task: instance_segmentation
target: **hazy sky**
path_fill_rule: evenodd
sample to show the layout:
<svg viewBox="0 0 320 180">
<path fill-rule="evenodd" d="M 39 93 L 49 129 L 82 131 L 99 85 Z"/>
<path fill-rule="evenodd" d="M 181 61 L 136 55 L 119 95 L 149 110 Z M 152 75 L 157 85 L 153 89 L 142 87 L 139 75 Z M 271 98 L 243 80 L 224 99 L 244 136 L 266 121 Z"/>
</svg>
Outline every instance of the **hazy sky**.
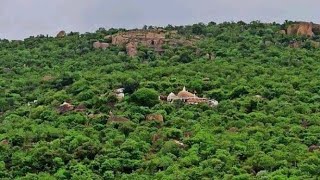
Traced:
<svg viewBox="0 0 320 180">
<path fill-rule="evenodd" d="M 287 19 L 309 21 L 320 23 L 320 13 L 319 8 L 320 4 L 320 0 L 1 0 L 0 13 L 0 38 L 13 39 L 22 39 L 32 35 L 45 34 L 54 35 L 61 30 L 83 32 L 87 32 L 94 31 L 100 27 L 110 28 L 113 27 L 121 27 L 130 28 L 141 27 L 146 24 L 149 25 L 163 26 L 168 24 L 179 25 L 213 21 L 217 22 L 242 20 L 248 22 L 255 20 L 260 20 L 264 22 L 282 22 Z"/>
</svg>

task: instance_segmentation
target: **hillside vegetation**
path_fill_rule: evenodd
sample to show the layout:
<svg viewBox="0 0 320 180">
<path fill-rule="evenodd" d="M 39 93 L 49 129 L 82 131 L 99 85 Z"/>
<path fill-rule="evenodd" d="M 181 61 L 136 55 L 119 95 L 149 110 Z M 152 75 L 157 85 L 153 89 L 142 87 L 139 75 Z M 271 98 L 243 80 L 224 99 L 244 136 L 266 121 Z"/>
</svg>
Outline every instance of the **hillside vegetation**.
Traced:
<svg viewBox="0 0 320 180">
<path fill-rule="evenodd" d="M 96 49 L 92 46 L 95 41 L 106 42 L 105 36 L 127 31 L 123 29 L 106 29 L 101 28 L 94 33 L 81 34 L 73 32 L 61 37 L 36 36 L 20 41 L 0 40 L 0 179 L 152 179 L 287 179 L 317 179 L 320 173 L 320 78 L 320 49 L 317 45 L 320 40 L 319 34 L 315 33 L 310 36 L 285 34 L 282 30 L 286 29 L 292 22 L 264 24 L 259 22 L 243 23 L 245 22 L 216 24 L 212 23 L 187 26 L 166 26 L 165 31 L 175 31 L 185 39 L 189 39 L 192 43 L 181 43 L 163 46 L 163 53 L 159 54 L 149 47 L 139 46 L 137 56 L 128 56 L 123 46 L 111 46 L 105 49 Z M 180 91 L 184 86 L 191 92 L 197 91 L 197 95 L 219 101 L 218 107 L 212 107 L 206 104 L 188 105 L 178 102 L 170 103 L 158 100 L 158 96 Z M 125 99 L 118 101 L 114 89 L 124 88 Z M 60 105 L 64 103 L 75 106 L 71 109 L 62 109 Z"/>
</svg>

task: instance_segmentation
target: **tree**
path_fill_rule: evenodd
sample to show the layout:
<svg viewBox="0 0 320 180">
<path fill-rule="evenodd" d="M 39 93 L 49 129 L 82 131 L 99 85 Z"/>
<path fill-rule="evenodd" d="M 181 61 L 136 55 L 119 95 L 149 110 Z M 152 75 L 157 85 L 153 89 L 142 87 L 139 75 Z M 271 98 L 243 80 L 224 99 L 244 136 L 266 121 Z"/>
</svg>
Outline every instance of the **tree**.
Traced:
<svg viewBox="0 0 320 180">
<path fill-rule="evenodd" d="M 192 59 L 189 55 L 189 53 L 185 52 L 181 54 L 178 61 L 184 63 L 188 63 L 192 61 Z"/>
<path fill-rule="evenodd" d="M 197 34 L 195 35 L 199 35 L 204 34 L 205 30 L 204 27 L 205 29 L 205 25 L 201 23 L 197 24 L 194 24 L 192 27 L 192 33 Z"/>
<path fill-rule="evenodd" d="M 158 103 L 159 103 L 159 93 L 153 89 L 143 88 L 136 91 L 136 92 L 132 94 L 131 99 L 131 101 L 137 104 L 138 105 L 143 106 L 152 107 Z"/>
</svg>

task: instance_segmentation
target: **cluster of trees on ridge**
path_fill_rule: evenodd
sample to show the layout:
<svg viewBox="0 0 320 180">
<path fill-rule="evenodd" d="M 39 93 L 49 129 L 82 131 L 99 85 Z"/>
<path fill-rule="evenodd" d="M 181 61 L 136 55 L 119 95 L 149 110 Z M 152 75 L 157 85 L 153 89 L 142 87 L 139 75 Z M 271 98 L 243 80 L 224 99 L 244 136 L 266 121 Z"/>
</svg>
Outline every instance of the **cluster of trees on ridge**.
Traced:
<svg viewBox="0 0 320 180">
<path fill-rule="evenodd" d="M 94 50 L 91 42 L 102 41 L 105 36 L 126 30 L 122 29 L 100 29 L 93 33 L 82 34 L 73 32 L 62 38 L 55 38 L 41 35 L 20 41 L 0 40 L 0 179 L 239 179 L 317 179 L 320 173 L 320 102 L 320 81 L 318 77 L 320 72 L 320 49 L 310 46 L 311 41 L 320 42 L 320 34 L 310 37 L 279 34 L 278 32 L 292 22 L 282 24 L 253 22 L 247 24 L 243 22 L 227 23 L 218 24 L 214 23 L 185 26 L 166 26 L 166 30 L 176 30 L 185 37 L 200 36 L 201 40 L 192 46 L 165 47 L 165 54 L 159 55 L 145 47 L 140 47 L 138 57 L 127 57 L 122 47 L 113 46 L 106 50 Z M 209 98 L 216 99 L 220 102 L 218 107 L 212 108 L 205 104 L 193 105 L 174 104 L 158 101 L 157 96 L 179 91 L 183 86 Z M 86 108 L 85 112 L 71 111 L 61 115 L 56 108 L 66 100 L 75 105 L 83 104 Z M 145 115 L 156 113 L 164 115 L 164 123 L 145 121 Z M 124 86 L 126 96 L 123 101 L 118 101 L 113 94 L 113 90 Z M 126 117 L 129 121 L 112 123 L 108 121 L 110 110 L 117 116 Z M 302 45 L 298 49 L 289 46 L 292 41 L 299 41 Z M 214 54 L 214 59 L 207 59 L 207 53 Z"/>
</svg>

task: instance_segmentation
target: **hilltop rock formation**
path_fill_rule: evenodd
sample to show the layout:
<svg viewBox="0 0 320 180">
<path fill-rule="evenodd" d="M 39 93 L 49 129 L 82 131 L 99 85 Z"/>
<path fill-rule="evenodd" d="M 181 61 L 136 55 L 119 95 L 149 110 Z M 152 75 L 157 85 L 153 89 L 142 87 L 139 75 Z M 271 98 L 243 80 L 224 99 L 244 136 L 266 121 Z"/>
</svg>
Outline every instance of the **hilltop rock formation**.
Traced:
<svg viewBox="0 0 320 180">
<path fill-rule="evenodd" d="M 179 37 L 176 31 L 167 31 L 160 29 L 157 29 L 153 30 L 135 30 L 124 32 L 119 33 L 111 36 L 109 35 L 105 37 L 106 41 L 111 41 L 112 46 L 113 45 L 126 47 L 127 54 L 130 56 L 136 56 L 138 52 L 138 45 L 147 46 L 145 47 L 152 48 L 155 52 L 159 53 L 161 53 L 164 51 L 162 47 L 166 44 L 171 45 L 192 45 L 194 41 L 190 40 L 186 40 L 185 38 Z"/>
<path fill-rule="evenodd" d="M 160 30 L 146 31 L 140 30 L 136 30 L 138 31 L 130 31 L 117 34 L 112 36 L 112 44 L 115 45 L 125 45 L 130 42 L 138 42 L 146 46 L 158 46 L 163 45 L 165 39 L 165 35 L 164 31 Z"/>
<path fill-rule="evenodd" d="M 166 31 L 162 29 L 155 29 L 151 30 L 132 30 L 124 32 L 120 32 L 116 34 L 112 35 L 108 35 L 104 37 L 105 41 L 110 43 L 99 42 L 99 41 L 93 43 L 92 47 L 95 49 L 106 49 L 111 46 L 109 45 L 120 46 L 126 49 L 126 54 L 134 58 L 138 53 L 138 46 L 140 45 L 152 49 L 156 52 L 160 54 L 164 52 L 163 45 L 176 46 L 184 45 L 185 46 L 192 46 L 196 40 L 199 40 L 199 37 L 195 37 L 187 39 L 188 38 L 178 35 L 178 31 Z"/>
<path fill-rule="evenodd" d="M 311 23 L 307 22 L 299 22 L 294 24 L 293 24 L 288 27 L 286 31 L 286 34 L 291 35 L 302 35 L 310 37 L 320 33 L 320 25 L 318 24 Z"/>
<path fill-rule="evenodd" d="M 313 36 L 314 34 L 312 30 L 312 23 L 303 22 L 299 22 L 301 23 L 295 24 L 290 25 L 287 29 L 287 34 L 290 35 L 298 35 Z"/>
<path fill-rule="evenodd" d="M 113 45 L 121 46 L 125 46 L 127 51 L 128 56 L 133 56 L 137 55 L 138 51 L 137 48 L 139 43 L 140 44 L 147 47 L 154 48 L 154 50 L 160 51 L 165 42 L 165 32 L 161 30 L 156 30 L 148 31 L 138 30 L 136 31 L 130 31 L 116 34 L 116 35 L 111 36 L 112 41 L 111 39 Z M 110 36 L 106 36 L 105 39 L 110 39 Z"/>
<path fill-rule="evenodd" d="M 99 49 L 100 47 L 100 42 L 94 42 L 93 45 L 94 50 L 95 49 Z"/>
<path fill-rule="evenodd" d="M 60 31 L 57 35 L 56 37 L 58 38 L 62 38 L 66 36 L 66 32 L 64 31 Z"/>
</svg>

